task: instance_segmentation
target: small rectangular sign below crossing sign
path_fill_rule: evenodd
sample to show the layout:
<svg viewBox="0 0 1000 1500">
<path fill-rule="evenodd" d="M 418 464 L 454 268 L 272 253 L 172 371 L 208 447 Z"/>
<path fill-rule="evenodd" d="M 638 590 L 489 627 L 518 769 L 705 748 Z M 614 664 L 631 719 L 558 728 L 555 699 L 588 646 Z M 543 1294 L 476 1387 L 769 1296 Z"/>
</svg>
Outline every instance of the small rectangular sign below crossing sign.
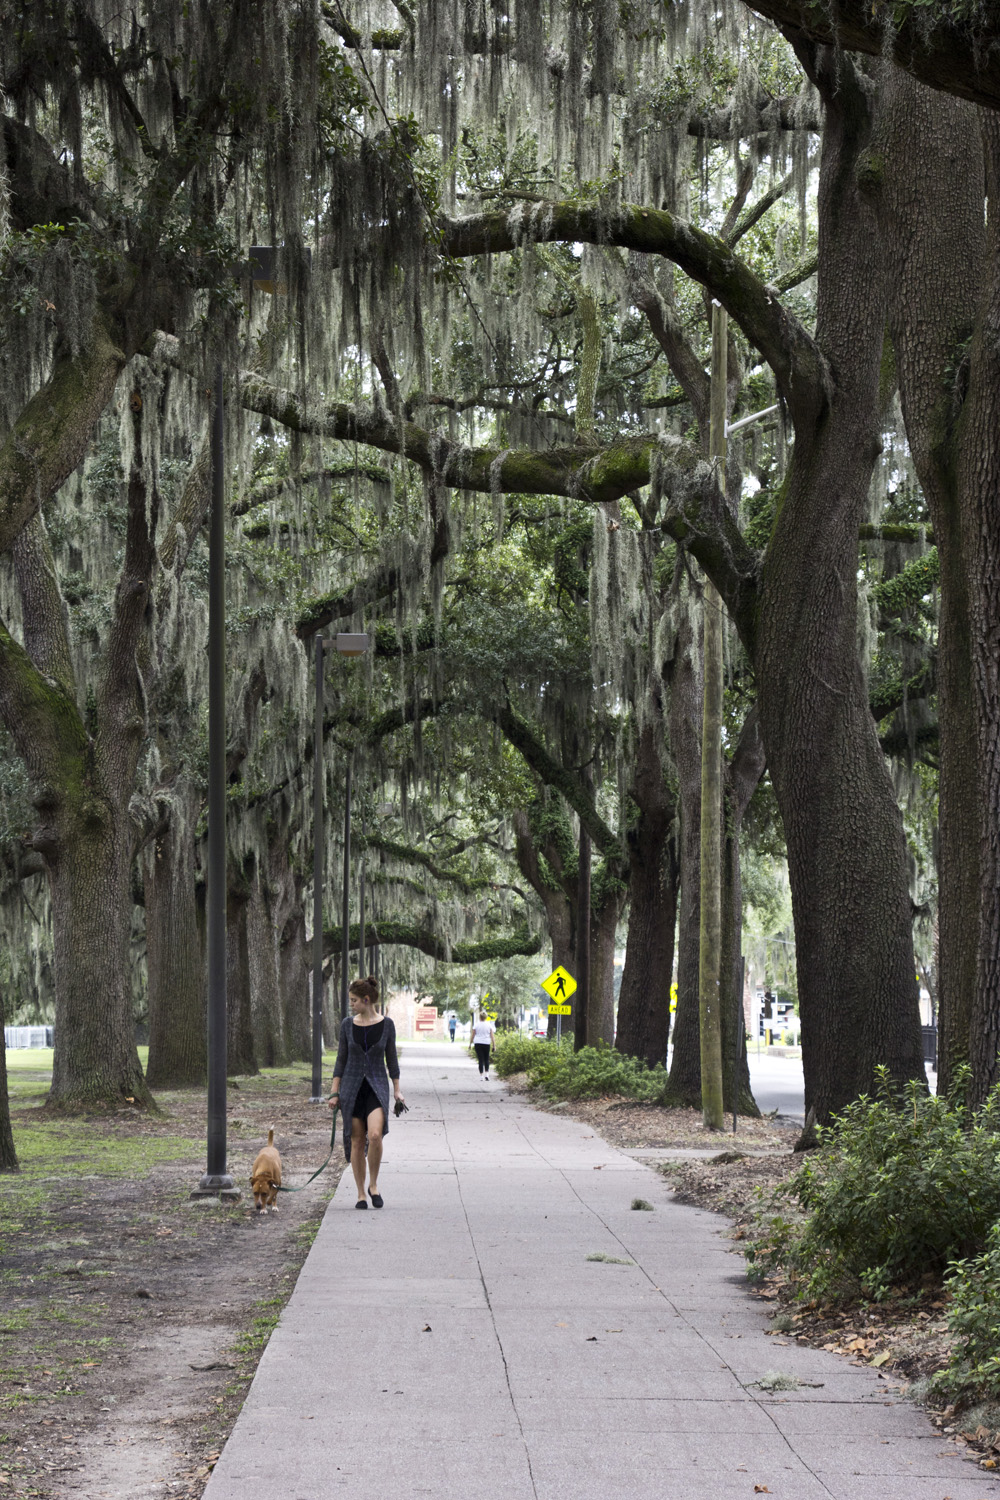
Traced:
<svg viewBox="0 0 1000 1500">
<path fill-rule="evenodd" d="M 551 1004 L 546 1008 L 549 1015 L 563 1016 L 572 1014 L 572 1006 L 568 1004 Z"/>
</svg>

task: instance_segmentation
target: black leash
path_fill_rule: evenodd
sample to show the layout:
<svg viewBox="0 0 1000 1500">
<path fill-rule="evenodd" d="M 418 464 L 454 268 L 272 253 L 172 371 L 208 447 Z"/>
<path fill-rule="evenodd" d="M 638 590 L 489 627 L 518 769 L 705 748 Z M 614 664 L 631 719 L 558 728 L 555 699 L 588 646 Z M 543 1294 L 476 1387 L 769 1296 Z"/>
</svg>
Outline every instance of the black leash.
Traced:
<svg viewBox="0 0 1000 1500">
<path fill-rule="evenodd" d="M 331 1134 L 330 1151 L 327 1158 L 319 1168 L 308 1178 L 306 1182 L 297 1187 L 287 1187 L 283 1185 L 278 1187 L 277 1192 L 297 1192 L 305 1189 L 325 1170 L 333 1156 L 336 1142 L 336 1123 L 340 1103 L 334 1106 Z"/>
</svg>

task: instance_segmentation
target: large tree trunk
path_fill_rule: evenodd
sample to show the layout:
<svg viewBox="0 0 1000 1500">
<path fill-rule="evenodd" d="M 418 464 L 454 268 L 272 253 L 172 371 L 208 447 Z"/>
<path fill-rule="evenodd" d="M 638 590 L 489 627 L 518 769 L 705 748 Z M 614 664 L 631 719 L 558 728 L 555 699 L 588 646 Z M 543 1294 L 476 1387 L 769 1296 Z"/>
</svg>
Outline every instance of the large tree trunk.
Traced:
<svg viewBox="0 0 1000 1500">
<path fill-rule="evenodd" d="M 966 504 L 959 493 L 960 469 L 954 449 L 969 431 L 968 423 L 957 423 L 963 350 L 975 322 L 984 266 L 983 159 L 978 112 L 973 106 L 925 87 L 889 63 L 884 65 L 880 95 L 879 146 L 886 166 L 878 198 L 884 254 L 889 271 L 889 320 L 906 431 L 915 467 L 930 510 L 940 562 L 940 593 L 936 669 L 940 755 L 938 871 L 939 879 L 938 1088 L 947 1092 L 960 1065 L 968 1060 L 970 1023 L 977 982 L 983 825 L 994 827 L 997 809 L 983 793 L 979 769 L 970 595 L 973 585 L 973 538 L 981 526 L 978 500 L 984 477 L 978 469 Z M 989 409 L 995 413 L 995 394 L 990 392 Z"/>
<path fill-rule="evenodd" d="M 579 833 L 579 873 L 576 906 L 576 951 L 573 972 L 579 986 L 573 999 L 574 1047 L 576 1051 L 588 1045 L 594 1045 L 600 1032 L 601 1018 L 600 996 L 594 982 L 592 956 L 594 951 L 592 889 L 592 850 L 589 832 L 582 824 Z"/>
<path fill-rule="evenodd" d="M 574 973 L 576 966 L 576 906 L 574 900 L 577 870 L 574 852 L 571 847 L 568 818 L 541 801 L 533 810 L 515 809 L 513 816 L 516 858 L 521 873 L 535 891 L 544 908 L 551 944 L 553 970 L 561 966 Z M 550 1040 L 556 1036 L 558 1017 L 549 1016 L 547 1029 Z M 546 833 L 541 848 L 537 840 L 537 833 Z M 562 1029 L 573 1030 L 572 1025 Z"/>
<path fill-rule="evenodd" d="M 128 1104 L 153 1105 L 135 1045 L 130 967 L 130 947 L 132 835 L 106 802 L 101 807 L 94 798 L 72 831 L 63 824 L 58 851 L 50 868 L 56 984 L 53 1073 L 49 1104 L 74 1110 Z"/>
<path fill-rule="evenodd" d="M 679 879 L 679 866 L 676 837 L 677 804 L 661 763 L 662 724 L 651 716 L 639 737 L 633 793 L 640 813 L 636 826 L 629 831 L 629 918 L 625 963 L 619 999 L 615 1045 L 620 1052 L 640 1058 L 649 1065 L 665 1064 L 670 1024 L 670 991 L 672 979 Z"/>
<path fill-rule="evenodd" d="M 731 760 L 725 769 L 725 791 L 722 908 L 722 1036 L 724 1097 L 726 1110 L 732 1112 L 735 1097 L 739 1114 L 759 1117 L 759 1111 L 751 1089 L 746 1044 L 746 1031 L 743 1001 L 742 923 L 742 895 L 740 849 L 740 834 L 744 814 L 766 768 L 757 711 L 754 707 L 748 715 Z"/>
<path fill-rule="evenodd" d="M 245 877 L 241 874 L 235 878 L 231 871 L 227 893 L 227 1072 L 229 1076 L 244 1076 L 258 1074 L 259 1068 L 254 1051 L 250 966 L 247 926 L 249 891 Z"/>
<path fill-rule="evenodd" d="M 761 575 L 755 656 L 761 724 L 771 776 L 786 832 L 797 952 L 806 1108 L 821 1124 L 874 1084 L 876 1067 L 886 1065 L 893 1080 L 924 1079 L 903 824 L 870 711 L 865 677 L 858 659 L 857 535 L 866 509 L 873 465 L 881 446 L 877 424 L 884 302 L 873 217 L 856 186 L 857 162 L 870 137 L 867 97 L 849 65 L 825 50 L 813 67 L 827 103 L 819 197 L 819 277 L 817 335 L 836 382 L 812 432 L 797 430 L 791 465 Z"/>
<path fill-rule="evenodd" d="M 617 926 L 621 910 L 622 898 L 618 891 L 610 891 L 605 894 L 598 907 L 592 911 L 589 962 L 589 993 L 587 1045 L 596 1046 L 599 1042 L 611 1046 L 615 1038 L 614 996 L 614 963 Z"/>
<path fill-rule="evenodd" d="M 269 829 L 268 869 L 272 916 L 275 934 L 280 1016 L 285 1052 L 289 1059 L 308 1060 L 312 1057 L 311 956 L 307 945 L 302 881 L 292 865 L 287 827 Z"/>
<path fill-rule="evenodd" d="M 128 485 L 125 545 L 94 714 L 93 734 L 81 718 L 65 611 L 42 518 L 37 516 L 18 534 L 12 553 L 22 606 L 23 648 L 0 623 L 0 712 L 32 776 L 40 822 L 32 844 L 45 861 L 50 881 L 56 985 L 54 1060 L 50 1104 L 62 1108 L 85 1109 L 154 1104 L 139 1063 L 134 1037 L 131 976 L 132 862 L 136 835 L 129 811 L 145 724 L 150 616 L 149 583 L 155 559 L 153 540 L 159 503 L 143 460 L 142 393 L 134 389 L 131 399 L 134 445 Z"/>
<path fill-rule="evenodd" d="M 311 973 L 304 914 L 300 911 L 287 916 L 279 940 L 279 981 L 284 1031 L 288 1053 L 291 1060 L 308 1060 L 311 1056 Z"/>
<path fill-rule="evenodd" d="M 258 858 L 251 883 L 246 917 L 248 966 L 251 996 L 251 1020 L 253 1031 L 253 1051 L 259 1067 L 275 1067 L 287 1061 L 287 1050 L 283 1033 L 278 968 L 277 935 L 270 893 Z"/>
<path fill-rule="evenodd" d="M 202 935 L 196 898 L 194 838 L 196 807 L 187 786 L 177 786 L 174 795 L 179 805 L 169 807 L 167 827 L 158 835 L 143 860 L 150 1037 L 146 1079 L 153 1088 L 195 1087 L 204 1084 L 207 1075 L 206 974 Z"/>
<path fill-rule="evenodd" d="M 6 1048 L 3 1030 L 5 1014 L 2 994 L 0 997 L 0 1173 L 12 1173 L 20 1170 L 13 1135 L 10 1114 L 6 1062 Z"/>
<path fill-rule="evenodd" d="M 668 667 L 670 698 L 670 741 L 678 777 L 680 800 L 680 911 L 678 931 L 678 996 L 673 1028 L 673 1047 L 669 1077 L 669 1097 L 674 1104 L 699 1108 L 701 1103 L 700 1033 L 699 1006 L 700 878 L 701 717 L 701 678 L 695 628 L 689 601 L 682 598 L 678 604 L 679 621 L 673 658 Z"/>
<path fill-rule="evenodd" d="M 980 806 L 982 818 L 980 880 L 980 925 L 977 979 L 971 1022 L 972 1099 L 980 1103 L 1000 1080 L 1000 656 L 997 645 L 1000 616 L 1000 393 L 1000 114 L 983 111 L 982 122 L 989 213 L 987 249 L 988 259 L 980 315 L 970 351 L 969 390 L 960 464 L 960 482 L 965 532 L 971 541 L 970 607 L 976 699 Z"/>
</svg>

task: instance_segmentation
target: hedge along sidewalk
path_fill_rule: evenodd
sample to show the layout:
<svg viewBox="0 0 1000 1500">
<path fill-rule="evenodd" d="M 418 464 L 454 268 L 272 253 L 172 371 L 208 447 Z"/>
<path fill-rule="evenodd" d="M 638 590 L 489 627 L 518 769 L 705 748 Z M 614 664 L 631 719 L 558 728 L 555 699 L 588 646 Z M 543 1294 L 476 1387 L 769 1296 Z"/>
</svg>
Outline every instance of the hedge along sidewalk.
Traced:
<svg viewBox="0 0 1000 1500">
<path fill-rule="evenodd" d="M 735 1500 L 763 1492 L 785 1500 L 988 1500 L 1000 1492 L 991 1478 L 964 1470 L 922 1413 L 900 1399 L 878 1372 L 766 1336 L 769 1312 L 745 1290 L 742 1262 L 721 1237 L 719 1216 L 675 1203 L 662 1179 L 571 1118 L 535 1110 L 444 1044 L 403 1050 L 402 1085 L 412 1112 L 391 1125 L 380 1182 L 385 1210 L 356 1212 L 351 1179 L 343 1181 L 261 1363 L 239 1420 L 206 1489 L 207 1500 L 294 1500 L 330 1491 L 362 1500 L 429 1494 L 440 1500 L 593 1500 L 628 1494 L 631 1500 Z M 647 1199 L 654 1212 L 632 1210 L 635 1198 Z"/>
</svg>

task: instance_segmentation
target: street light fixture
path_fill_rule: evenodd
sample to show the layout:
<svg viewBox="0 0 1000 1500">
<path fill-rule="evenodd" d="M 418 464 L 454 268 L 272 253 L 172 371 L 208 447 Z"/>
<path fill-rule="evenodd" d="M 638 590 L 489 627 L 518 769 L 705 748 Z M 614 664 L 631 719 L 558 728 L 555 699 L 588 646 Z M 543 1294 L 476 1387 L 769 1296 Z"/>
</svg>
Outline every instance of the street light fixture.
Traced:
<svg viewBox="0 0 1000 1500">
<path fill-rule="evenodd" d="M 324 638 L 317 633 L 315 643 L 314 793 L 313 821 L 314 825 L 312 1027 L 312 1092 L 310 1103 L 322 1102 L 323 899 L 325 842 L 323 810 L 323 754 Z M 348 759 L 345 782 L 345 821 L 343 887 L 343 943 L 341 989 L 341 1018 L 347 1014 L 349 946 L 349 879 L 350 869 L 351 763 Z M 341 656 L 360 657 L 368 650 L 368 634 L 340 632 L 335 638 L 335 649 Z"/>
</svg>

